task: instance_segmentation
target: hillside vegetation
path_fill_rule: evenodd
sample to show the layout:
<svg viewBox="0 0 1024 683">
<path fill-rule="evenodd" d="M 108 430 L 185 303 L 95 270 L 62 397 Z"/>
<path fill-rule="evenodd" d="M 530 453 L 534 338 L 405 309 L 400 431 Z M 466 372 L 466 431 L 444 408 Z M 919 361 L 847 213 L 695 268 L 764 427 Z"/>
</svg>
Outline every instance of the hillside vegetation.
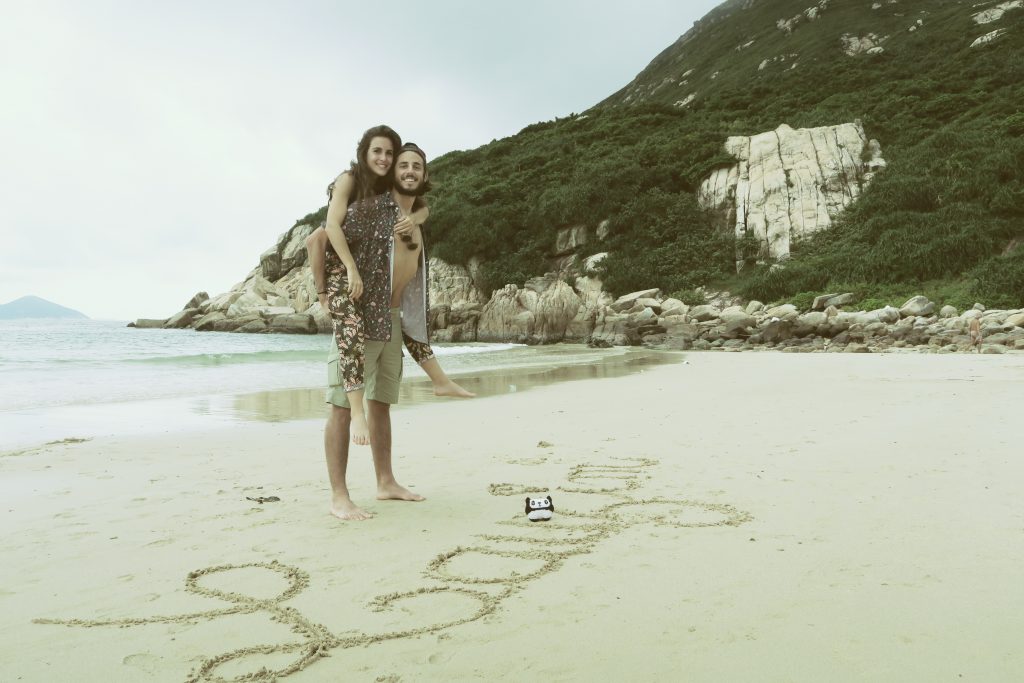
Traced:
<svg viewBox="0 0 1024 683">
<path fill-rule="evenodd" d="M 978 301 L 1005 308 L 1024 304 L 1024 234 L 1024 8 L 1010 9 L 998 20 L 979 26 L 971 15 L 995 5 L 931 0 L 867 1 L 751 0 L 725 3 L 660 55 L 629 85 L 585 113 L 527 126 L 518 134 L 475 149 L 450 153 L 432 162 L 432 254 L 459 264 L 479 256 L 485 290 L 549 271 L 557 228 L 609 220 L 609 237 L 584 249 L 611 252 L 600 268 L 606 288 L 617 294 L 654 286 L 671 293 L 701 285 L 729 288 L 753 299 L 802 301 L 825 290 L 855 291 L 863 304 L 896 303 L 916 292 L 959 307 Z M 783 123 L 796 127 L 831 125 L 861 119 L 868 136 L 880 141 L 888 166 L 834 226 L 795 246 L 784 268 L 771 271 L 768 264 L 734 273 L 735 236 L 716 231 L 694 197 L 697 187 L 713 168 L 734 161 L 722 151 L 726 137 L 770 131 Z M 844 54 L 844 36 L 870 39 L 885 50 L 879 54 Z M 975 39 L 998 28 L 1007 31 L 986 45 L 969 47 Z M 781 28 L 778 20 L 798 18 Z"/>
</svg>

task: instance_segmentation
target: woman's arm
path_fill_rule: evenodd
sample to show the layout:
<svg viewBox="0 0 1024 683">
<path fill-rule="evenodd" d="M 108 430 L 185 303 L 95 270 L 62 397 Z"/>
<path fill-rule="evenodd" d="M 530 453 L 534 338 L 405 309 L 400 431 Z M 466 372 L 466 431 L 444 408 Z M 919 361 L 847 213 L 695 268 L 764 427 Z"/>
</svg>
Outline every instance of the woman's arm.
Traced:
<svg viewBox="0 0 1024 683">
<path fill-rule="evenodd" d="M 429 216 L 429 208 L 424 201 L 419 209 L 415 211 L 408 217 L 402 217 L 395 225 L 394 231 L 396 235 L 411 234 L 415 226 L 421 226 L 425 223 Z"/>
<path fill-rule="evenodd" d="M 341 226 L 344 221 L 354 186 L 354 179 L 351 173 L 344 172 L 335 180 L 334 189 L 328 207 L 325 229 L 327 238 L 344 265 L 347 273 L 349 295 L 353 299 L 357 299 L 361 296 L 363 288 L 362 281 Z"/>
</svg>

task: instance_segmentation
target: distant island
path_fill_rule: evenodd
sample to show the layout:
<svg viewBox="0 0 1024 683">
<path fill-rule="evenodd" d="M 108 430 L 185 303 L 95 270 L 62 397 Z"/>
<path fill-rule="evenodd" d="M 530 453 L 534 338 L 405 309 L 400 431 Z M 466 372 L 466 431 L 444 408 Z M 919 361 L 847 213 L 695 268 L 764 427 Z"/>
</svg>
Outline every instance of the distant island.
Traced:
<svg viewBox="0 0 1024 683">
<path fill-rule="evenodd" d="M 29 295 L 4 304 L 0 305 L 0 320 L 43 318 L 78 319 L 89 319 L 85 314 L 38 297 Z"/>
</svg>

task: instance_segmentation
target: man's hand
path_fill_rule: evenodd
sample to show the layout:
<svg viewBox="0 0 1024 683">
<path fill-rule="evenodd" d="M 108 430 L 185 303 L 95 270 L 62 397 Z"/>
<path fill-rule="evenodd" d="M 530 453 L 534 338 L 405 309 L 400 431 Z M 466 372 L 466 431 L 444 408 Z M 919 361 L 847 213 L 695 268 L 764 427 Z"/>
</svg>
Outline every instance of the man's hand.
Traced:
<svg viewBox="0 0 1024 683">
<path fill-rule="evenodd" d="M 397 221 L 394 227 L 394 232 L 396 236 L 407 235 L 411 235 L 416 225 L 409 216 L 404 216 L 399 220 Z"/>
<path fill-rule="evenodd" d="M 349 295 L 352 300 L 358 300 L 361 296 L 363 292 L 363 282 L 358 272 L 353 269 L 348 276 L 348 291 Z"/>
</svg>

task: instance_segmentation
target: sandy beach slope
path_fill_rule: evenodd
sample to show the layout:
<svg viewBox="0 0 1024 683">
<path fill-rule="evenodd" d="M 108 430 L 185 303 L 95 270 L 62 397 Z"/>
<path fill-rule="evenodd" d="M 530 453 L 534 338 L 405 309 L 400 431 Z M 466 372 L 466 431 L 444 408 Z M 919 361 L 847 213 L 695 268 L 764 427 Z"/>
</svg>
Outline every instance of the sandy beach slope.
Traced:
<svg viewBox="0 0 1024 683">
<path fill-rule="evenodd" d="M 377 515 L 366 523 L 342 523 L 330 517 L 319 422 L 243 423 L 206 432 L 179 433 L 171 423 L 160 438 L 123 437 L 64 444 L 0 458 L 3 527 L 0 536 L 0 654 L 3 681 L 169 681 L 231 679 L 264 669 L 254 680 L 321 681 L 621 680 L 632 681 L 1007 681 L 1024 679 L 1024 559 L 1023 356 L 780 354 L 703 354 L 632 376 L 565 383 L 493 398 L 413 407 L 394 415 L 396 467 L 400 480 L 429 498 L 419 504 L 374 502 L 369 452 L 357 450 L 349 474 L 354 496 Z M 529 524 L 522 513 L 526 491 L 552 494 L 557 512 L 550 524 Z M 278 496 L 279 502 L 255 503 L 245 497 Z"/>
</svg>

